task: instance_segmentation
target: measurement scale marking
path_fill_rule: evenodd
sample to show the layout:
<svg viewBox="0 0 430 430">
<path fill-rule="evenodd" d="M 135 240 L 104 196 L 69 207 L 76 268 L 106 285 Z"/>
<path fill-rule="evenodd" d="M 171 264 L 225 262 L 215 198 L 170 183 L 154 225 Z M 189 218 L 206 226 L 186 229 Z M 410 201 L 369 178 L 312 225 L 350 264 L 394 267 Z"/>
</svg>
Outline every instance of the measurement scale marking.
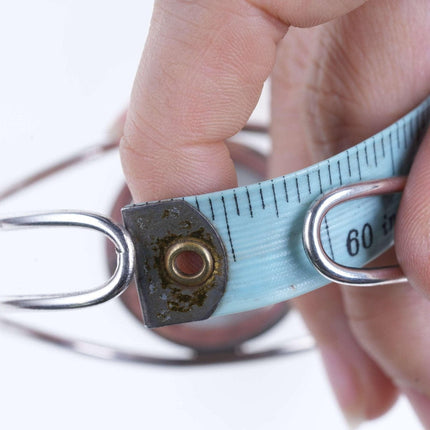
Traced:
<svg viewBox="0 0 430 430">
<path fill-rule="evenodd" d="M 273 180 L 271 180 L 272 186 L 272 190 L 274 201 L 276 213 L 276 215 L 279 219 L 279 215 L 277 199 L 276 195 L 275 188 Z"/>
<path fill-rule="evenodd" d="M 310 180 L 309 173 L 307 173 L 306 176 L 307 176 L 307 180 L 308 190 L 309 194 L 312 194 Z"/>
<path fill-rule="evenodd" d="M 266 207 L 265 203 L 262 189 L 261 184 L 260 182 L 258 183 L 259 187 L 260 197 L 261 199 L 262 209 L 265 210 L 265 205 Z"/>
<path fill-rule="evenodd" d="M 228 216 L 225 203 L 224 196 L 221 196 L 225 217 L 225 218 L 227 229 L 228 236 L 231 249 L 233 257 L 233 259 L 236 263 L 236 256 L 232 240 L 229 223 Z"/>
<path fill-rule="evenodd" d="M 406 130 L 406 121 L 403 120 L 402 123 L 403 136 L 404 144 L 404 149 L 408 148 L 407 147 Z"/>
<path fill-rule="evenodd" d="M 359 177 L 360 181 L 362 180 L 361 165 L 360 161 L 358 147 L 356 151 L 356 156 L 358 168 Z"/>
<path fill-rule="evenodd" d="M 331 256 L 332 259 L 335 260 L 333 250 L 331 239 L 329 231 L 328 221 L 327 220 L 327 215 L 324 219 L 325 228 L 329 244 Z"/>
<path fill-rule="evenodd" d="M 367 147 L 367 141 L 364 147 L 365 155 L 366 165 L 369 166 L 369 161 Z"/>
<path fill-rule="evenodd" d="M 348 169 L 349 177 L 353 176 L 352 175 L 350 161 L 349 149 L 348 151 L 347 149 L 346 153 L 347 157 L 347 161 Z"/>
<path fill-rule="evenodd" d="M 392 170 L 392 174 L 395 175 L 395 164 L 394 159 L 393 148 L 392 135 L 390 130 L 389 137 L 389 142 L 390 150 L 391 160 Z"/>
<path fill-rule="evenodd" d="M 330 162 L 331 161 L 327 160 L 328 168 L 329 179 L 330 185 L 333 185 L 331 171 L 331 167 Z"/>
<path fill-rule="evenodd" d="M 296 191 L 298 199 L 298 202 L 301 203 L 301 197 L 299 187 L 298 180 L 297 176 L 295 179 L 296 187 Z"/>
<path fill-rule="evenodd" d="M 338 160 L 337 163 L 338 172 L 339 178 L 339 182 L 342 187 L 343 184 L 342 173 L 341 171 L 340 160 Z"/>
<path fill-rule="evenodd" d="M 211 198 L 208 199 L 209 201 L 211 212 L 212 220 L 215 220 L 215 216 L 213 208 L 213 206 Z"/>
<path fill-rule="evenodd" d="M 397 143 L 397 149 L 400 149 L 400 128 L 398 123 L 396 127 Z"/>
<path fill-rule="evenodd" d="M 378 163 L 377 159 L 378 159 L 376 151 L 376 146 L 375 139 L 373 136 L 372 147 L 373 145 L 374 161 L 375 167 L 378 167 Z"/>
<path fill-rule="evenodd" d="M 320 194 L 324 193 L 323 192 L 322 188 L 321 175 L 320 168 L 318 168 L 318 178 L 319 182 Z"/>
<path fill-rule="evenodd" d="M 249 210 L 251 218 L 253 218 L 253 210 L 252 206 L 249 192 L 248 187 L 245 187 L 246 191 L 247 197 L 249 208 Z"/>
<path fill-rule="evenodd" d="M 234 199 L 236 207 L 236 212 L 239 217 L 240 215 L 240 209 L 239 209 L 237 196 L 235 191 L 233 191 Z"/>
<path fill-rule="evenodd" d="M 283 180 L 284 190 L 287 204 L 289 201 L 289 199 L 287 185 L 286 180 L 284 175 L 283 178 Z"/>
</svg>

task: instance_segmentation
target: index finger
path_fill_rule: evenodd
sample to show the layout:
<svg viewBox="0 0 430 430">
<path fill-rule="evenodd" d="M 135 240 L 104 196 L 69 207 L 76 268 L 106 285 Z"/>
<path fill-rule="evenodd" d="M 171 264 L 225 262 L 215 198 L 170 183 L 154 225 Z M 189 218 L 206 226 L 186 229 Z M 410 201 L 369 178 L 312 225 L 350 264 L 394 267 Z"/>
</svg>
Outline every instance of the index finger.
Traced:
<svg viewBox="0 0 430 430">
<path fill-rule="evenodd" d="M 121 146 L 121 154 L 125 175 L 135 201 L 155 200 L 219 190 L 236 186 L 236 175 L 228 151 L 223 141 L 238 132 L 246 122 L 257 102 L 264 82 L 271 72 L 276 56 L 276 46 L 286 33 L 290 25 L 312 26 L 344 14 L 363 4 L 365 0 L 308 1 L 292 0 L 253 1 L 237 0 L 198 0 L 194 1 L 166 0 L 156 2 L 150 31 L 132 92 L 130 105 Z"/>
</svg>

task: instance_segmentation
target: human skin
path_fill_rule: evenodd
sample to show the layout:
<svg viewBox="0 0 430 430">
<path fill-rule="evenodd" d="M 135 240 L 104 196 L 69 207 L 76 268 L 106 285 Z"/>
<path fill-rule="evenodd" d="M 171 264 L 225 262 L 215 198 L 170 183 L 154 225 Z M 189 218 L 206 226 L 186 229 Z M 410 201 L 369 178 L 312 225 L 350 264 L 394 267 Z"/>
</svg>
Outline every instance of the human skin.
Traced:
<svg viewBox="0 0 430 430">
<path fill-rule="evenodd" d="M 430 94 L 430 51 L 427 40 L 430 33 L 430 3 L 426 0 L 215 0 L 156 0 L 151 27 L 133 89 L 121 145 L 123 168 L 135 202 L 211 192 L 236 186 L 237 182 L 233 164 L 224 141 L 242 128 L 256 104 L 265 79 L 272 77 L 272 122 L 273 154 L 270 165 L 271 176 L 288 173 L 325 158 L 365 139 L 395 121 Z M 316 339 L 339 403 L 351 424 L 379 416 L 389 409 L 400 391 L 406 395 L 425 426 L 430 427 L 430 267 L 430 192 L 422 192 L 430 189 L 430 139 L 428 135 L 422 144 L 409 176 L 396 222 L 396 255 L 411 284 L 363 289 L 331 285 L 297 299 L 295 303 Z"/>
</svg>

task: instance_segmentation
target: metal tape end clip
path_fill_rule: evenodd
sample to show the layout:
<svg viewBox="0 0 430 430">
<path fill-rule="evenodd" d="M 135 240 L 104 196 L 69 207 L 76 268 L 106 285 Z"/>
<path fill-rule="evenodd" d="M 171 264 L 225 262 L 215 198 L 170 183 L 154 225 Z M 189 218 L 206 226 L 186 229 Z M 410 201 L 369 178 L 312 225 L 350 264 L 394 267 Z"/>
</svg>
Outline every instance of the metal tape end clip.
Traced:
<svg viewBox="0 0 430 430">
<path fill-rule="evenodd" d="M 227 255 L 222 241 L 213 225 L 195 208 L 181 199 L 128 206 L 122 209 L 124 224 L 135 246 L 137 260 L 136 265 L 136 284 L 142 308 L 143 318 L 147 326 L 152 328 L 206 319 L 214 312 L 224 293 L 226 287 L 228 271 Z M 192 254 L 199 262 L 197 270 L 184 271 L 180 264 L 181 256 L 185 257 L 187 253 Z"/>
</svg>

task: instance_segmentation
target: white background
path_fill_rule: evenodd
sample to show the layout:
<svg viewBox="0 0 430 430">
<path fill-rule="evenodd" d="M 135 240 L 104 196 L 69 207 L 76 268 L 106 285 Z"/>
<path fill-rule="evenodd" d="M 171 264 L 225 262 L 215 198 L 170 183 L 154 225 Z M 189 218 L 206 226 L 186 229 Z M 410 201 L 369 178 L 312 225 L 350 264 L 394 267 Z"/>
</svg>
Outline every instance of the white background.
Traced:
<svg viewBox="0 0 430 430">
<path fill-rule="evenodd" d="M 149 428 L 166 429 L 270 429 L 347 428 L 330 389 L 317 353 L 250 363 L 183 369 L 124 364 L 86 358 L 18 335 L 0 326 L 0 428 L 5 429 Z M 106 140 L 110 125 L 125 107 L 148 28 L 152 5 L 150 1 L 35 1 L 26 0 L 2 5 L 0 16 L 0 142 L 2 153 L 0 160 L 0 187 L 85 146 Z M 90 287 L 106 277 L 102 243 L 98 235 L 72 230 L 46 231 L 4 232 L 1 243 L 1 267 L 2 293 L 64 291 Z M 107 214 L 122 181 L 119 159 L 115 155 L 100 163 L 92 163 L 0 205 L 1 213 L 24 210 L 75 208 L 98 211 Z M 174 354 L 183 352 L 147 332 L 115 301 L 90 310 L 19 315 L 13 317 L 61 333 L 123 345 L 153 353 Z M 402 399 L 384 418 L 362 426 L 363 429 L 421 429 L 406 400 Z M 268 336 L 272 344 L 304 329 L 294 318 Z M 259 117 L 267 117 L 264 103 Z"/>
</svg>

